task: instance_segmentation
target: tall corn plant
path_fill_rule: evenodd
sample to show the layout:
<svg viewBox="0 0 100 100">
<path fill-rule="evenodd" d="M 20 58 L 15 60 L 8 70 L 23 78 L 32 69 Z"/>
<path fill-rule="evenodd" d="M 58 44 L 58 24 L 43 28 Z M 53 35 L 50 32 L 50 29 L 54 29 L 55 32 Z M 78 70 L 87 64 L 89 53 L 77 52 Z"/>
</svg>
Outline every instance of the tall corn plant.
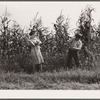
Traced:
<svg viewBox="0 0 100 100">
<path fill-rule="evenodd" d="M 0 59 L 1 57 L 0 61 L 2 62 L 0 62 L 2 69 L 6 70 L 7 71 L 14 71 L 18 70 L 17 71 L 21 70 L 19 59 L 21 60 L 23 59 L 20 59 L 24 57 L 25 59 L 24 55 L 28 53 L 27 52 L 28 50 L 26 49 L 27 45 L 25 40 L 24 37 L 23 31 L 20 26 L 19 24 L 14 21 L 14 22 L 10 19 L 10 15 L 7 11 L 7 9 L 6 9 L 4 14 L 1 16 L 0 17 L 1 18 L 0 21 Z M 10 22 L 14 24 L 12 26 L 10 23 Z"/>
<path fill-rule="evenodd" d="M 54 25 L 55 34 L 54 37 L 52 45 L 53 45 L 52 48 L 54 48 L 52 52 L 53 53 L 52 58 L 52 60 L 51 60 L 55 68 L 56 69 L 60 69 L 61 67 L 65 67 L 66 63 L 66 58 L 67 60 L 66 53 L 67 55 L 68 45 L 67 41 L 69 38 L 68 34 L 69 22 L 69 18 L 65 19 L 64 14 L 63 16 L 61 11 L 60 17 L 59 15 L 57 19 L 56 18 L 56 23 Z"/>
<path fill-rule="evenodd" d="M 9 65 L 13 67 L 14 70 L 14 67 L 16 71 L 17 66 L 20 71 L 21 69 L 21 68 L 24 63 L 22 63 L 24 59 L 25 62 L 25 57 L 24 57 L 27 53 L 28 55 L 28 49 L 25 47 L 27 47 L 27 43 L 24 38 L 25 37 L 23 31 L 20 26 L 15 20 L 11 28 L 10 29 L 10 39 L 9 44 L 10 50 L 9 48 L 10 60 L 10 64 L 12 65 Z"/>
<path fill-rule="evenodd" d="M 7 10 L 6 8 L 4 15 L 3 13 L 0 17 L 0 49 L 1 61 L 0 59 L 1 63 L 1 64 L 5 65 L 3 64 L 7 65 L 7 62 L 9 67 L 9 60 L 8 60 L 10 56 L 8 51 L 9 47 L 9 41 L 10 33 L 9 28 L 9 24 L 11 20 L 10 19 L 10 15 L 7 11 Z"/>
<path fill-rule="evenodd" d="M 94 12 L 94 8 L 90 7 L 92 6 L 87 5 L 85 9 L 81 11 L 81 14 L 78 21 L 79 25 L 80 32 L 82 35 L 83 36 L 82 39 L 85 44 L 89 44 L 91 41 L 91 32 L 90 34 L 91 29 L 93 26 L 92 27 L 91 22 L 93 21 L 92 14 L 93 10 Z"/>
<path fill-rule="evenodd" d="M 82 49 L 84 54 L 85 60 L 86 63 L 85 63 L 82 65 L 85 66 L 84 64 L 86 64 L 87 67 L 87 68 L 91 68 L 89 67 L 94 66 L 93 62 L 94 64 L 94 55 L 92 51 L 93 50 L 92 46 L 93 48 L 92 44 L 93 46 L 93 40 L 92 42 L 93 38 L 92 40 L 91 36 L 93 32 L 93 28 L 92 24 L 91 24 L 93 20 L 92 15 L 93 10 L 94 12 L 94 8 L 88 5 L 87 5 L 85 9 L 81 11 L 81 14 L 79 18 L 78 23 L 79 24 L 78 28 L 80 31 L 80 32 L 82 35 L 83 48 Z M 92 61 L 93 63 L 91 63 Z M 83 60 L 82 61 L 83 63 Z"/>
<path fill-rule="evenodd" d="M 62 12 L 59 17 L 57 19 L 55 25 L 54 23 L 54 27 L 56 34 L 55 35 L 56 49 L 58 53 L 62 53 L 62 52 L 66 51 L 67 47 L 67 41 L 69 38 L 68 34 L 69 36 L 68 32 L 69 24 L 69 19 L 68 17 L 65 21 L 64 15 L 63 17 Z"/>
</svg>

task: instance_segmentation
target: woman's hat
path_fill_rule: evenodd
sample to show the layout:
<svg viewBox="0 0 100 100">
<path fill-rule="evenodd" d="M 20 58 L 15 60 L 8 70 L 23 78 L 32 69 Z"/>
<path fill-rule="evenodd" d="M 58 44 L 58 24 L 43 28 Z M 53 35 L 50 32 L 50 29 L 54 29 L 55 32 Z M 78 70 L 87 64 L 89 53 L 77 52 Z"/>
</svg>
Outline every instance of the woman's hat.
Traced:
<svg viewBox="0 0 100 100">
<path fill-rule="evenodd" d="M 34 34 L 36 32 L 31 31 L 29 34 L 30 36 Z"/>
<path fill-rule="evenodd" d="M 30 36 L 34 34 L 35 33 L 34 29 L 31 29 L 30 33 L 29 34 Z"/>
</svg>

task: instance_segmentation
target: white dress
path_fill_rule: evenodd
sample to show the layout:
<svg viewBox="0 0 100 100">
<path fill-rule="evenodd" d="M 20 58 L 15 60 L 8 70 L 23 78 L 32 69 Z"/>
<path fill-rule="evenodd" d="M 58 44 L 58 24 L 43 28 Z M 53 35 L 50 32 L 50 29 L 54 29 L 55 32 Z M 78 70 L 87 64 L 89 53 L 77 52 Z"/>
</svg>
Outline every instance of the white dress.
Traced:
<svg viewBox="0 0 100 100">
<path fill-rule="evenodd" d="M 40 48 L 41 50 L 40 46 L 41 42 L 38 37 L 35 37 L 29 40 L 32 44 L 31 51 L 31 53 L 32 59 L 34 64 L 39 64 L 44 63 L 44 61 Z"/>
</svg>

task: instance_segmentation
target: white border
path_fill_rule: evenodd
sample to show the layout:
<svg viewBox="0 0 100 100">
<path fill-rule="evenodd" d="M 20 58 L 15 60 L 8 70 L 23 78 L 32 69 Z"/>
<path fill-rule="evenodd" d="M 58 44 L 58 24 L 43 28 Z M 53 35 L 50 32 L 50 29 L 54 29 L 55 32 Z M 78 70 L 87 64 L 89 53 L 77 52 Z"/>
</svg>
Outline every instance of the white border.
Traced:
<svg viewBox="0 0 100 100">
<path fill-rule="evenodd" d="M 5 99 L 9 98 L 8 99 L 14 98 L 23 99 L 21 98 L 28 99 L 34 99 L 32 98 L 37 99 L 82 99 L 80 98 L 85 99 L 100 99 L 100 91 L 98 90 L 92 90 L 94 91 L 90 90 L 89 91 L 87 90 L 0 90 L 0 98 Z"/>
</svg>

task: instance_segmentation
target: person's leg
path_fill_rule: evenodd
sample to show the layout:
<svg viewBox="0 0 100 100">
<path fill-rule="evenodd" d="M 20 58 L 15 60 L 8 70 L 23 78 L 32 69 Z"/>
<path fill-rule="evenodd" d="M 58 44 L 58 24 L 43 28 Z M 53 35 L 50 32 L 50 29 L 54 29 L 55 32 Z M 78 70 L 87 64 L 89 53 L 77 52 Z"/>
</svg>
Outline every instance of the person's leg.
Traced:
<svg viewBox="0 0 100 100">
<path fill-rule="evenodd" d="M 35 67 L 35 71 L 38 72 L 39 72 L 39 64 L 36 64 Z"/>
<path fill-rule="evenodd" d="M 73 55 L 73 51 L 69 49 L 68 54 L 67 63 L 67 67 L 70 68 L 71 68 L 70 65 Z"/>
<path fill-rule="evenodd" d="M 42 70 L 42 64 L 36 64 L 35 68 L 36 72 L 41 72 Z"/>
<path fill-rule="evenodd" d="M 76 65 L 77 69 L 79 66 L 79 60 L 77 51 L 74 52 L 74 57 L 73 55 Z"/>
<path fill-rule="evenodd" d="M 39 71 L 42 72 L 43 71 L 43 67 L 42 69 L 43 66 L 42 63 L 40 64 L 39 65 Z"/>
</svg>

